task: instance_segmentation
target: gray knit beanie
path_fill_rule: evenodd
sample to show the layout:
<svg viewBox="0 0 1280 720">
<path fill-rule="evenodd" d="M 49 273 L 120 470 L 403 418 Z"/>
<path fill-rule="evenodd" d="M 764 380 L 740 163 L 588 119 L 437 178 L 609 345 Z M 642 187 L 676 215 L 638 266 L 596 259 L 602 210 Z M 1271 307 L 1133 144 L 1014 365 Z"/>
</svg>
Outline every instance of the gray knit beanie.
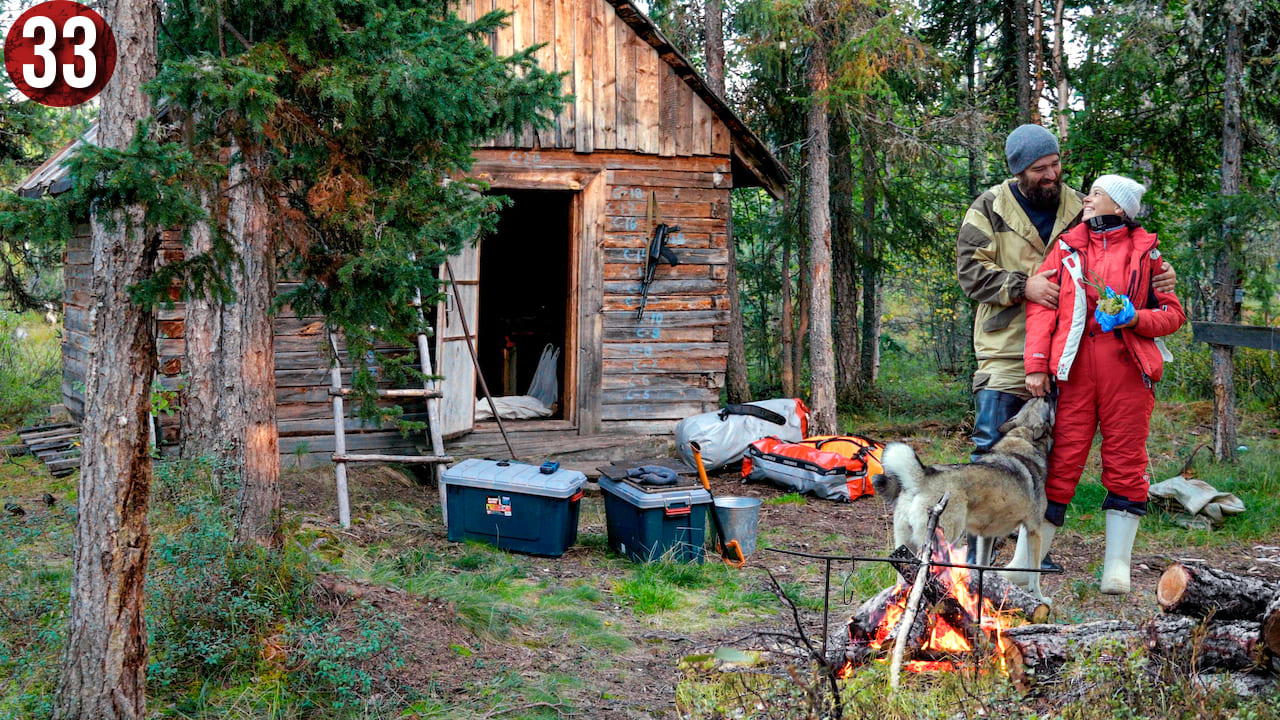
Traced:
<svg viewBox="0 0 1280 720">
<path fill-rule="evenodd" d="M 1101 188 L 1124 212 L 1126 217 L 1131 220 L 1137 217 L 1142 209 L 1142 198 L 1147 188 L 1137 182 L 1124 176 L 1113 174 L 1109 174 L 1098 177 L 1094 182 L 1091 188 Z"/>
<path fill-rule="evenodd" d="M 1006 141 L 1005 151 L 1009 168 L 1012 174 L 1018 175 L 1037 160 L 1048 155 L 1060 154 L 1058 140 L 1050 131 L 1038 124 L 1023 124 L 1010 133 Z"/>
</svg>

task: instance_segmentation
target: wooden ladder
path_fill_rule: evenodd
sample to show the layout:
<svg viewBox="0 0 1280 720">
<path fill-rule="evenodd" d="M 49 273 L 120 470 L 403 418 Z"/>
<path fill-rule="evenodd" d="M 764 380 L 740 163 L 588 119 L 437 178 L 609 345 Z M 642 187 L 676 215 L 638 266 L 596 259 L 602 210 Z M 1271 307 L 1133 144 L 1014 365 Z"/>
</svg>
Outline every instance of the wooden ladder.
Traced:
<svg viewBox="0 0 1280 720">
<path fill-rule="evenodd" d="M 332 351 L 330 395 L 334 414 L 334 452 L 332 458 L 335 465 L 336 483 L 340 524 L 344 528 L 350 528 L 350 509 L 347 483 L 346 462 L 370 462 L 420 464 L 430 466 L 432 479 L 438 483 L 440 475 L 439 465 L 452 462 L 453 458 L 445 454 L 441 432 L 439 402 L 443 395 L 433 375 L 420 290 L 415 290 L 413 303 L 421 330 L 416 336 L 420 370 L 425 379 L 423 388 L 381 389 L 376 390 L 379 397 L 396 398 L 423 398 L 427 408 L 427 432 L 431 445 L 431 455 L 358 454 L 346 452 L 344 399 L 351 391 L 343 386 L 336 331 L 330 326 L 328 336 Z"/>
</svg>

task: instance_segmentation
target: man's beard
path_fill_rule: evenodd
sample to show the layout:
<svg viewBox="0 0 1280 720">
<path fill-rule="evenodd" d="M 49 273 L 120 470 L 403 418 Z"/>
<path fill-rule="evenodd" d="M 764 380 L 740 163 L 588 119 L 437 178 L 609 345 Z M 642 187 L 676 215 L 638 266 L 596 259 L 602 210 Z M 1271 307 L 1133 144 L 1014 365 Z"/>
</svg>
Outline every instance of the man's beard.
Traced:
<svg viewBox="0 0 1280 720">
<path fill-rule="evenodd" d="M 1019 188 L 1022 193 L 1033 206 L 1046 208 L 1058 206 L 1061 194 L 1061 180 L 1057 179 L 1050 185 L 1029 185 L 1020 178 L 1018 182 Z"/>
</svg>

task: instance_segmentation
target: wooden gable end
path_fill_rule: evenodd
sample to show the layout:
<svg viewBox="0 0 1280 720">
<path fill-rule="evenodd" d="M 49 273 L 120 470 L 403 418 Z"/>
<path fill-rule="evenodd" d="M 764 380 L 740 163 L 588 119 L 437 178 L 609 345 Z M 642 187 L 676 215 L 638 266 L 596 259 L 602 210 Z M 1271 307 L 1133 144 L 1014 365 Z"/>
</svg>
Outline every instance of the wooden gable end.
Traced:
<svg viewBox="0 0 1280 720">
<path fill-rule="evenodd" d="M 573 96 L 548 128 L 506 134 L 484 143 L 483 147 L 569 149 L 584 153 L 600 150 L 622 150 L 667 157 L 684 156 L 729 156 L 731 149 L 731 132 L 706 102 L 659 56 L 658 52 L 619 17 L 614 7 L 605 0 L 459 0 L 453 5 L 460 18 L 471 21 L 495 9 L 512 12 L 507 25 L 492 35 L 490 42 L 496 53 L 504 55 L 541 43 L 547 44 L 534 53 L 541 68 L 563 74 L 562 93 Z"/>
</svg>

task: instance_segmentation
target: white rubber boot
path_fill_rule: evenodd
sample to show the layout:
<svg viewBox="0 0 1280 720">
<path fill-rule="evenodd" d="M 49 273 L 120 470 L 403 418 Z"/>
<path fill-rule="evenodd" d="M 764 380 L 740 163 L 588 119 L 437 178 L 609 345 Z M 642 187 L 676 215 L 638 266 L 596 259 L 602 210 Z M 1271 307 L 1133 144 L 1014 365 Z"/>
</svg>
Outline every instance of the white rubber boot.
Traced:
<svg viewBox="0 0 1280 720">
<path fill-rule="evenodd" d="M 1106 511 L 1106 543 L 1104 565 L 1100 585 L 1102 594 L 1125 594 L 1130 592 L 1130 569 L 1132 549 L 1141 516 L 1120 510 L 1110 509 Z"/>
<path fill-rule="evenodd" d="M 1049 553 L 1049 549 L 1058 527 L 1046 521 L 1041 524 L 1040 531 L 1042 539 L 1040 557 L 1033 561 L 1030 557 L 1030 551 L 1025 527 L 1020 528 L 1019 533 L 1012 560 L 1006 567 L 1011 568 L 1026 568 L 1039 567 L 1042 560 Z M 1007 570 L 1000 572 L 1004 577 L 1014 584 L 1026 589 L 1031 586 L 1033 577 L 1039 574 L 1022 571 L 1013 571 Z"/>
</svg>

